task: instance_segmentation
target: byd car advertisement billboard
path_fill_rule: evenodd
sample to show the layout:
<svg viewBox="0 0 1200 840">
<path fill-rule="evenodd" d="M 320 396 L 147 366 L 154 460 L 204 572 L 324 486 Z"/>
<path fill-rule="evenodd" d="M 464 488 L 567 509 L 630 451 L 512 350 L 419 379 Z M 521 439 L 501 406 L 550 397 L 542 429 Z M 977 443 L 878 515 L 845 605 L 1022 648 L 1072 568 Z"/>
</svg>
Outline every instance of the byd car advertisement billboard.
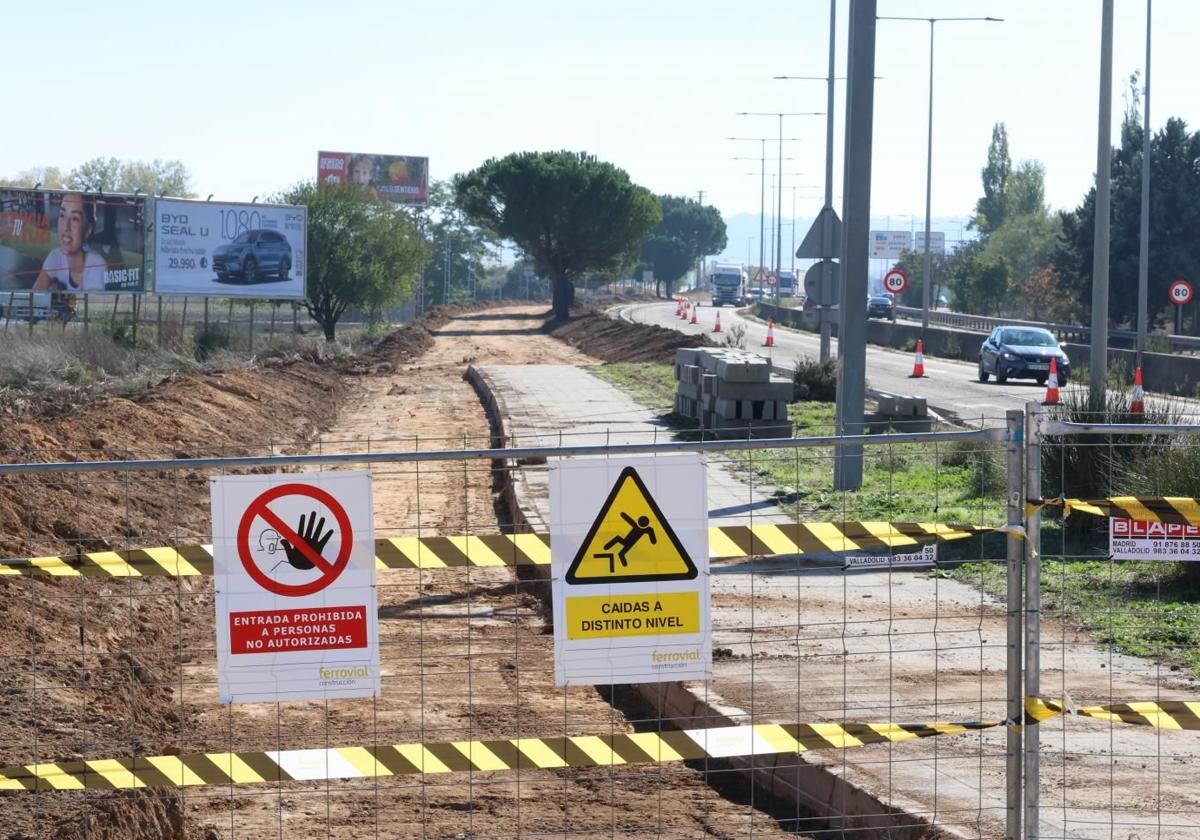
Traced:
<svg viewBox="0 0 1200 840">
<path fill-rule="evenodd" d="M 0 188 L 0 291 L 26 290 L 77 293 L 140 293 L 145 291 L 145 198 L 66 191 Z"/>
<path fill-rule="evenodd" d="M 428 158 L 421 157 L 321 151 L 318 157 L 318 183 L 356 183 L 374 191 L 378 198 L 395 203 L 425 203 L 428 197 Z"/>
<path fill-rule="evenodd" d="M 159 294 L 272 299 L 301 299 L 305 297 L 306 243 L 306 208 L 299 206 L 218 203 L 159 198 L 155 203 L 155 278 L 154 291 Z"/>
</svg>

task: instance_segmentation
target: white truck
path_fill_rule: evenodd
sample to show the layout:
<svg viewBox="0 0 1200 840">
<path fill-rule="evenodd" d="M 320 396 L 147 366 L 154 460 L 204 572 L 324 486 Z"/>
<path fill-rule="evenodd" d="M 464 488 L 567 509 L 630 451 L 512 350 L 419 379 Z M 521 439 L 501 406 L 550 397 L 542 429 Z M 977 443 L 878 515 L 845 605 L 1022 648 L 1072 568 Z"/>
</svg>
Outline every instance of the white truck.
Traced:
<svg viewBox="0 0 1200 840">
<path fill-rule="evenodd" d="M 717 262 L 712 265 L 709 276 L 709 285 L 711 292 L 713 306 L 721 306 L 727 304 L 735 307 L 745 302 L 746 288 L 748 284 L 748 276 L 742 265 L 734 263 L 725 263 Z"/>
<path fill-rule="evenodd" d="M 797 293 L 796 275 L 790 269 L 781 269 L 778 276 L 778 293 L 781 298 L 788 297 L 795 297 Z"/>
</svg>

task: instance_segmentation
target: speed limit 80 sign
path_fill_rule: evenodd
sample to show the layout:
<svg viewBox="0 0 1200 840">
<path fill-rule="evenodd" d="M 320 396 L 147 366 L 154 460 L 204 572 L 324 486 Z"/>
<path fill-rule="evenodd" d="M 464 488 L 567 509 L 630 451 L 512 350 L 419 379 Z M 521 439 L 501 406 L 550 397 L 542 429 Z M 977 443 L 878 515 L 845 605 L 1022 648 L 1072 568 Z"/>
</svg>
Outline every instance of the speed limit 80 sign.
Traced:
<svg viewBox="0 0 1200 840">
<path fill-rule="evenodd" d="M 901 269 L 897 268 L 893 268 L 885 274 L 883 281 L 883 285 L 886 290 L 894 294 L 901 294 L 908 286 L 908 278 L 905 272 Z"/>
<path fill-rule="evenodd" d="M 1187 304 L 1192 300 L 1194 291 L 1192 286 L 1187 280 L 1181 279 L 1177 279 L 1170 284 L 1168 288 L 1168 295 L 1170 303 L 1180 306 Z"/>
</svg>

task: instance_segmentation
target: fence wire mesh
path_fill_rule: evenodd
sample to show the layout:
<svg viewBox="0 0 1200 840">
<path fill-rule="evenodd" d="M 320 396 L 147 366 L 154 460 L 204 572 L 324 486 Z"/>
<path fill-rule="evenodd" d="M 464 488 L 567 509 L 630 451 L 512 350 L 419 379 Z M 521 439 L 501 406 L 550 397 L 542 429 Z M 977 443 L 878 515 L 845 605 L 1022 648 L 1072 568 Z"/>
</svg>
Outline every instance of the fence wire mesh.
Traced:
<svg viewBox="0 0 1200 840">
<path fill-rule="evenodd" d="M 0 798 L 0 823 L 15 837 L 339 838 L 378 837 L 839 837 L 1004 836 L 1006 761 L 1006 537 L 990 534 L 937 545 L 937 560 L 899 557 L 916 549 L 778 554 L 766 545 L 744 558 L 713 562 L 714 678 L 710 683 L 555 688 L 548 576 L 526 567 L 487 565 L 381 570 L 377 578 L 382 674 L 382 694 L 366 700 L 221 706 L 217 700 L 212 577 L 6 577 L 0 611 L 9 630 L 0 646 L 6 713 L 0 721 L 0 763 L 27 767 L 49 762 L 234 753 L 244 756 L 283 750 L 424 745 L 425 773 L 233 784 L 193 764 L 203 784 L 173 789 L 16 791 Z M 1001 525 L 1007 499 L 1005 445 L 996 435 L 866 447 L 864 489 L 851 493 L 832 490 L 833 448 L 763 445 L 707 452 L 711 526 L 877 521 Z M 665 441 L 662 432 L 614 431 L 568 428 L 506 439 L 505 445 L 548 446 L 543 455 L 501 462 L 475 457 L 370 463 L 378 452 L 487 449 L 491 437 L 402 438 L 360 428 L 307 443 L 268 444 L 187 455 L 302 451 L 353 455 L 372 470 L 377 538 L 482 536 L 523 527 L 545 533 L 548 471 L 558 446 Z M 6 557 L 209 542 L 208 479 L 217 473 L 180 466 L 148 471 L 0 475 Z M 953 723 L 988 721 L 990 728 L 896 743 L 812 750 L 591 766 L 563 747 L 502 770 L 465 769 L 450 744 L 483 740 L 550 739 L 762 724 Z M 98 452 L 49 446 L 38 452 L 6 453 L 7 461 L 92 460 Z M 802 419 L 802 434 L 832 434 L 828 417 Z M 183 453 L 126 451 L 104 457 L 156 458 Z"/>
<path fill-rule="evenodd" d="M 1052 507 L 1045 508 L 1040 525 L 1040 632 L 1040 695 L 1063 701 L 1068 709 L 1120 705 L 1197 700 L 1198 570 L 1187 546 L 1196 545 L 1197 529 L 1178 528 L 1153 551 L 1138 559 L 1110 559 L 1110 518 L 1075 512 L 1064 518 Z M 1200 814 L 1194 768 L 1199 755 L 1195 732 L 1068 714 L 1040 723 L 1040 815 L 1028 835 L 1045 838 L 1188 838 L 1200 836 Z M 1195 465 L 1200 455 L 1200 418 L 1175 409 L 1153 409 L 1144 417 L 1089 412 L 1077 405 L 1054 411 L 1053 418 L 1085 424 L 1032 440 L 1030 459 L 1040 445 L 1040 476 L 1031 473 L 1030 496 L 1073 499 L 1198 497 Z M 1088 422 L 1136 422 L 1139 426 L 1117 434 L 1092 434 Z"/>
</svg>

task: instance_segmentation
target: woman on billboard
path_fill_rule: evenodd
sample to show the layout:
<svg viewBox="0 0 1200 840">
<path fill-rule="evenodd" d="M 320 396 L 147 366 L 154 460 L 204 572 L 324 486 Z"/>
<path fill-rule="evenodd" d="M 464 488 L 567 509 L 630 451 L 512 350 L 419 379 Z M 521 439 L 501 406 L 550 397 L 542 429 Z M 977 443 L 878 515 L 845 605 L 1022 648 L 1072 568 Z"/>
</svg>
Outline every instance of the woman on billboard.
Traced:
<svg viewBox="0 0 1200 840">
<path fill-rule="evenodd" d="M 95 214 L 92 200 L 80 193 L 66 193 L 61 199 L 58 218 L 58 247 L 48 254 L 32 288 L 36 290 L 63 291 L 104 291 L 107 265 L 102 256 L 86 247 L 95 229 Z"/>
</svg>

